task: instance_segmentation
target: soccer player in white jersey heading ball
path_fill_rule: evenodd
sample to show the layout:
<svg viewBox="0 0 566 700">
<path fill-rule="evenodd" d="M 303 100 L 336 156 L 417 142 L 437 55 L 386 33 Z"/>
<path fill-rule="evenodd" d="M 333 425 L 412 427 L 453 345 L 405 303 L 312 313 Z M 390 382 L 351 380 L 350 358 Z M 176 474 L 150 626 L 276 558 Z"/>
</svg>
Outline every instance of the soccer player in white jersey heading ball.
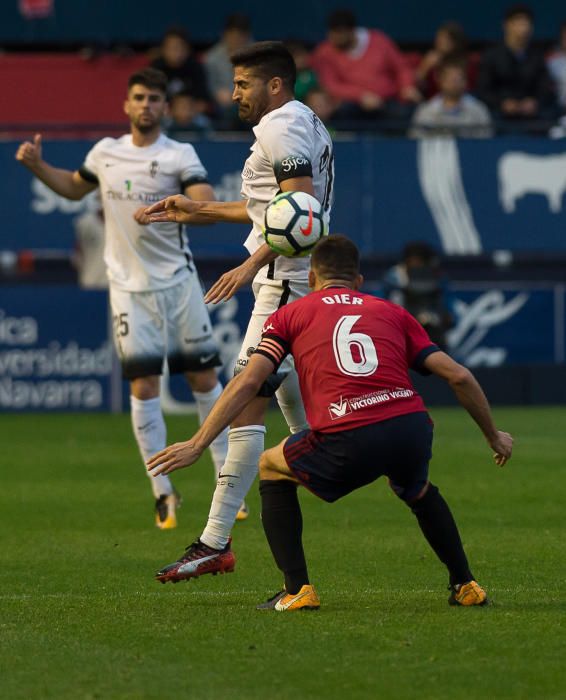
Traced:
<svg viewBox="0 0 566 700">
<path fill-rule="evenodd" d="M 216 302 L 230 298 L 242 285 L 252 282 L 255 303 L 235 369 L 236 374 L 243 369 L 260 340 L 264 322 L 278 308 L 308 293 L 309 258 L 279 258 L 263 241 L 262 227 L 265 208 L 270 200 L 280 191 L 306 191 L 322 203 L 327 219 L 330 214 L 334 176 L 332 141 L 324 125 L 308 107 L 293 98 L 296 69 L 292 56 L 280 42 L 259 42 L 246 47 L 230 57 L 234 68 L 234 101 L 238 104 L 240 118 L 254 125 L 255 140 L 242 172 L 242 199 L 235 202 L 196 202 L 181 196 L 170 197 L 148 208 L 146 214 L 152 222 L 180 222 L 207 223 L 218 222 L 251 223 L 253 227 L 244 245 L 251 255 L 243 264 L 222 276 L 207 294 L 206 301 Z M 178 561 L 160 570 L 156 576 L 161 582 L 182 580 L 208 573 L 233 571 L 235 560 L 230 543 L 230 533 L 239 508 L 257 473 L 259 458 L 264 448 L 264 418 L 271 396 L 275 395 L 291 432 L 296 433 L 306 428 L 307 424 L 292 359 L 287 359 L 265 384 L 258 395 L 231 425 L 227 458 L 217 483 L 206 528 Z"/>
<path fill-rule="evenodd" d="M 80 168 L 74 172 L 53 167 L 42 159 L 41 135 L 19 146 L 16 158 L 58 195 L 77 201 L 99 186 L 103 206 L 106 230 L 104 257 L 108 274 L 115 343 L 121 362 L 124 377 L 130 381 L 133 432 L 144 460 L 166 445 L 166 428 L 159 400 L 160 378 L 165 356 L 171 373 L 184 373 L 195 397 L 200 420 L 205 419 L 222 390 L 215 369 L 220 363 L 201 287 L 183 228 L 174 222 L 164 226 L 152 224 L 143 212 L 149 204 L 182 190 L 193 200 L 210 200 L 215 198 L 204 168 L 192 145 L 173 141 L 161 133 L 161 122 L 167 110 L 166 75 L 149 67 L 130 76 L 124 110 L 130 121 L 130 133 L 119 138 L 104 138 L 94 145 Z M 175 528 L 178 499 L 169 477 L 150 481 L 156 501 L 156 525 L 163 529 Z M 225 432 L 210 446 L 217 476 L 223 464 L 227 449 L 227 436 Z"/>
</svg>

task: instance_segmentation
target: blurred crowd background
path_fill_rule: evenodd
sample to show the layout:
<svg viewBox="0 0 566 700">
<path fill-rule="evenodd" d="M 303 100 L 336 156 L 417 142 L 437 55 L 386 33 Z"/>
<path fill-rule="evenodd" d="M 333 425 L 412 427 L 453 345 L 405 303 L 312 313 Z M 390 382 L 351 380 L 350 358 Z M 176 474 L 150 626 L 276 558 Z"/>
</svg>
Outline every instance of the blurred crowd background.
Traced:
<svg viewBox="0 0 566 700">
<path fill-rule="evenodd" d="M 158 8 L 148 2 L 122 3 L 111 11 L 102 2 L 98 12 L 86 7 L 82 23 L 77 8 L 66 0 L 20 0 L 5 16 L 4 29 L 0 29 L 0 74 L 12 97 L 0 117 L 0 128 L 17 130 L 24 125 L 47 125 L 57 129 L 73 126 L 113 128 L 121 119 L 116 103 L 126 73 L 145 64 L 161 68 L 169 79 L 171 111 L 167 128 L 170 133 L 189 132 L 204 134 L 242 129 L 231 100 L 232 80 L 230 53 L 255 40 L 282 39 L 290 47 L 299 69 L 295 94 L 335 130 L 360 130 L 415 137 L 448 133 L 467 138 L 485 138 L 501 132 L 561 136 L 566 108 L 566 21 L 560 21 L 559 8 L 546 1 L 533 4 L 477 3 L 474 11 L 440 2 L 426 8 L 415 2 L 396 4 L 397 19 L 389 5 L 354 2 L 347 7 L 334 3 L 286 3 L 272 9 L 277 21 L 268 21 L 256 3 L 241 3 L 236 13 L 231 2 L 219 2 L 210 10 L 167 0 Z"/>
</svg>

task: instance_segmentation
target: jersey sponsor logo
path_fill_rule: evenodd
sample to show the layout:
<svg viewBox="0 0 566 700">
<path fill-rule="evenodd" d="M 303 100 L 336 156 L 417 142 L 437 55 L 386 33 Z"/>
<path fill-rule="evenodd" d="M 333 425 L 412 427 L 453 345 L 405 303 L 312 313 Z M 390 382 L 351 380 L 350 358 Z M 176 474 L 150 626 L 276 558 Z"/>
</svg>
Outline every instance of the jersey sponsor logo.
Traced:
<svg viewBox="0 0 566 700">
<path fill-rule="evenodd" d="M 309 203 L 309 214 L 308 223 L 307 227 L 303 228 L 304 227 L 300 227 L 300 229 L 304 236 L 310 236 L 312 232 L 313 216 L 312 208 L 310 202 Z"/>
<path fill-rule="evenodd" d="M 246 165 L 245 166 L 241 175 L 243 179 L 249 180 L 253 180 L 256 176 L 254 172 L 250 166 Z"/>
<path fill-rule="evenodd" d="M 272 323 L 267 324 L 269 325 L 264 325 L 263 330 L 262 328 L 262 333 L 266 333 L 270 330 L 274 330 L 274 327 Z"/>
<path fill-rule="evenodd" d="M 398 399 L 411 398 L 417 394 L 412 389 L 402 388 L 398 388 L 392 389 L 384 389 L 354 398 L 345 398 L 341 396 L 339 402 L 331 403 L 328 407 L 331 419 L 334 420 L 339 419 L 353 412 Z"/>
<path fill-rule="evenodd" d="M 130 201 L 148 203 L 154 203 L 170 195 L 170 193 L 133 192 L 131 190 L 131 183 L 130 188 L 125 192 L 109 189 L 105 191 L 105 195 L 109 200 Z"/>
<path fill-rule="evenodd" d="M 330 403 L 329 408 L 328 406 L 331 419 L 334 420 L 341 418 L 348 414 L 352 413 L 352 409 L 348 400 L 349 399 L 345 399 L 341 396 L 339 401 L 334 403 Z"/>
</svg>

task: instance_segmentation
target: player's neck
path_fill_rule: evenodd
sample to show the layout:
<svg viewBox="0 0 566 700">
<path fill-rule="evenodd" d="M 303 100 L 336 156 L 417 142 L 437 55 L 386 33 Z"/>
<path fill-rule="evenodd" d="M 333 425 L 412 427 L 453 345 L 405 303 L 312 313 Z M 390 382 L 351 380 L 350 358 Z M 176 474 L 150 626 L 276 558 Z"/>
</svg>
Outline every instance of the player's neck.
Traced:
<svg viewBox="0 0 566 700">
<path fill-rule="evenodd" d="M 153 145 L 157 141 L 161 134 L 161 129 L 159 128 L 146 133 L 142 133 L 136 128 L 131 128 L 132 143 L 133 145 L 140 148 L 147 147 Z"/>
<path fill-rule="evenodd" d="M 342 288 L 353 289 L 352 283 L 345 280 L 335 279 L 337 280 L 326 280 L 317 287 L 314 291 L 319 291 L 324 290 L 330 288 L 334 288 L 338 287 Z"/>
<path fill-rule="evenodd" d="M 289 102 L 295 99 L 294 96 L 287 94 L 276 101 L 270 104 L 266 110 L 260 115 L 260 120 L 267 114 L 274 110 L 278 109 Z"/>
</svg>

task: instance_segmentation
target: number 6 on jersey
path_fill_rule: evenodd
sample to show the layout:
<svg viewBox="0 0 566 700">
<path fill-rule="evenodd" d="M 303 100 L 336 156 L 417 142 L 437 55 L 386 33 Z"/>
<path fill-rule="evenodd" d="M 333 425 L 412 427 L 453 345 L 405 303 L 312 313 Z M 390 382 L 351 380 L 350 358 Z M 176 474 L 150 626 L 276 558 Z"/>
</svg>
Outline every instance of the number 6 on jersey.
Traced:
<svg viewBox="0 0 566 700">
<path fill-rule="evenodd" d="M 333 332 L 333 349 L 338 367 L 342 373 L 351 376 L 368 376 L 374 373 L 379 365 L 377 351 L 371 337 L 361 332 L 352 332 L 353 325 L 360 319 L 361 315 L 345 315 L 338 320 Z"/>
</svg>

